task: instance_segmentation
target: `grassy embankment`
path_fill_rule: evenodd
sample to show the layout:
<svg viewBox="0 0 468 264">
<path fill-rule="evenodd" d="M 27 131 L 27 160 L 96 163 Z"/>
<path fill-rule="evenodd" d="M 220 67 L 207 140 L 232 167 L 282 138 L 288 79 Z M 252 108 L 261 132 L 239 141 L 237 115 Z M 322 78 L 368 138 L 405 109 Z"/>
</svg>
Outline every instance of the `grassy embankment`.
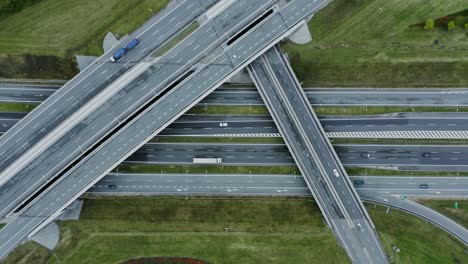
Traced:
<svg viewBox="0 0 468 264">
<path fill-rule="evenodd" d="M 305 86 L 373 86 L 398 87 L 419 86 L 466 86 L 468 82 L 466 71 L 468 64 L 467 34 L 462 23 L 468 22 L 468 16 L 458 17 L 458 27 L 450 32 L 443 26 L 430 31 L 424 30 L 423 25 L 417 25 L 429 18 L 435 19 L 467 9 L 466 0 L 456 0 L 442 3 L 438 0 L 415 0 L 405 1 L 365 0 L 359 1 L 335 0 L 316 14 L 309 24 L 314 41 L 306 45 L 294 45 L 289 43 L 284 46 L 288 52 L 296 73 Z M 439 43 L 435 44 L 436 39 Z"/>
<path fill-rule="evenodd" d="M 80 220 L 60 222 L 62 234 L 58 248 L 51 254 L 32 243 L 21 247 L 13 253 L 5 263 L 72 263 L 116 263 L 131 258 L 143 256 L 183 256 L 200 258 L 215 263 L 349 263 L 346 255 L 338 245 L 330 230 L 325 227 L 319 209 L 310 199 L 274 198 L 243 198 L 237 199 L 215 198 L 184 198 L 146 197 L 144 198 L 111 198 L 86 200 Z M 385 208 L 369 206 L 369 211 L 376 225 L 385 247 L 396 263 L 464 263 L 468 261 L 468 256 L 463 253 L 464 248 L 462 244 L 431 224 L 410 215 L 392 209 L 388 215 Z M 391 253 L 392 245 L 401 248 L 401 253 Z"/>
<path fill-rule="evenodd" d="M 102 55 L 102 42 L 106 33 L 111 31 L 121 36 L 131 32 L 148 19 L 151 15 L 149 8 L 156 12 L 165 6 L 170 0 L 133 0 L 125 1 L 103 0 L 43 0 L 33 5 L 27 6 L 20 11 L 9 15 L 0 15 L 0 77 L 13 78 L 50 78 L 67 79 L 72 77 L 77 71 L 73 58 L 75 54 L 88 55 Z M 0 2 L 0 7 L 6 3 Z"/>
</svg>

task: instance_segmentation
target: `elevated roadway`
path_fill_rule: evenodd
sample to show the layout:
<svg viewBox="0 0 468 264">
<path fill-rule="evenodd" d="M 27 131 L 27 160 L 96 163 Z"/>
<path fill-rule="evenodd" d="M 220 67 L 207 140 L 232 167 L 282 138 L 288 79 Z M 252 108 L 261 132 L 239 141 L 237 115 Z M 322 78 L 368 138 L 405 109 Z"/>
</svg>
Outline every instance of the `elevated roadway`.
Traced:
<svg viewBox="0 0 468 264">
<path fill-rule="evenodd" d="M 248 67 L 249 72 L 274 120 L 294 159 L 329 226 L 333 229 L 335 234 L 349 256 L 354 263 L 388 263 L 387 258 L 371 220 L 352 185 L 343 167 L 325 135 L 322 128 L 287 61 L 283 57 L 278 47 L 274 47 Z"/>
<path fill-rule="evenodd" d="M 130 122 L 122 124 L 122 128 L 100 144 L 98 148 L 92 150 L 85 158 L 80 161 L 69 171 L 64 174 L 61 180 L 46 190 L 26 208 L 20 212 L 20 217 L 26 215 L 30 220 L 20 225 L 16 218 L 9 222 L 0 232 L 0 236 L 5 234 L 10 238 L 0 244 L 0 256 L 4 256 L 20 241 L 52 220 L 71 202 L 135 150 L 158 133 L 166 126 L 173 121 L 243 67 L 247 65 L 264 51 L 300 26 L 301 21 L 324 3 L 319 1 L 312 2 L 303 0 L 293 0 L 279 10 L 274 11 L 270 17 L 242 37 L 231 43 L 214 56 L 208 59 L 207 64 L 198 66 L 193 74 L 146 108 L 144 111 L 138 113 Z M 238 1 L 219 16 L 221 20 L 238 19 L 243 19 L 242 15 L 257 16 L 252 5 L 256 6 L 259 11 L 264 10 L 265 6 L 260 1 L 248 2 L 249 13 L 243 11 L 240 16 L 232 10 L 242 11 L 241 5 L 248 3 L 244 1 Z M 37 225 L 36 220 L 38 215 L 47 216 L 46 220 Z M 190 45 L 193 49 L 188 49 L 183 45 L 177 45 L 190 53 L 199 46 Z M 217 21 L 215 28 L 222 26 L 221 21 Z M 58 192 L 63 194 L 59 197 L 55 196 Z M 191 36 L 197 35 L 195 31 Z M 208 37 L 203 41 L 209 41 Z"/>
</svg>

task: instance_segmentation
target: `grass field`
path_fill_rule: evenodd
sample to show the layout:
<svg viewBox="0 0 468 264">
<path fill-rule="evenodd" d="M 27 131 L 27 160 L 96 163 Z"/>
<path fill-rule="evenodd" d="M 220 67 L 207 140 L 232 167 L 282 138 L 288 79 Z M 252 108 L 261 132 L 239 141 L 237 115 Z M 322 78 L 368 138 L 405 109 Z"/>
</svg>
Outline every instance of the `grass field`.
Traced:
<svg viewBox="0 0 468 264">
<path fill-rule="evenodd" d="M 437 0 L 409 0 L 405 1 L 371 0 L 352 1 L 346 0 L 335 0 L 314 16 L 309 24 L 314 41 L 306 45 L 294 45 L 289 43 L 283 46 L 288 52 L 297 76 L 308 86 L 387 86 L 391 87 L 402 86 L 466 86 L 468 82 L 466 71 L 468 67 L 468 36 L 461 24 L 454 31 L 439 28 L 429 32 L 419 27 L 409 27 L 411 25 L 423 22 L 428 18 L 434 19 L 467 9 L 466 0 L 441 1 Z M 439 40 L 439 45 L 434 45 L 435 39 Z"/>
<path fill-rule="evenodd" d="M 457 222 L 465 227 L 468 227 L 468 200 L 421 200 L 420 203 L 433 209 Z M 454 202 L 457 201 L 459 207 L 458 209 L 454 208 Z"/>
<path fill-rule="evenodd" d="M 61 234 L 59 245 L 51 254 L 34 244 L 27 244 L 16 251 L 5 263 L 16 263 L 23 255 L 22 263 L 34 263 L 41 264 L 43 259 L 48 259 L 48 264 L 57 263 L 116 263 L 131 258 L 143 256 L 183 256 L 200 258 L 215 263 L 349 263 L 348 259 L 343 251 L 337 244 L 330 230 L 326 228 L 316 205 L 308 198 L 209 198 L 143 197 L 141 198 L 120 198 L 86 199 L 80 221 L 68 221 L 60 222 Z M 391 210 L 387 215 L 385 208 L 369 206 L 369 211 L 378 229 L 385 247 L 396 263 L 467 263 L 467 255 L 463 254 L 463 245 L 432 225 L 402 212 Z M 402 249 L 400 253 L 391 254 L 391 246 L 397 246 Z"/>
<path fill-rule="evenodd" d="M 17 78 L 70 78 L 77 73 L 72 57 L 77 54 L 86 55 L 102 55 L 102 42 L 106 33 L 111 31 L 121 36 L 131 32 L 148 19 L 151 15 L 149 8 L 156 12 L 165 6 L 170 0 L 131 0 L 126 1 L 104 0 L 43 0 L 36 4 L 30 6 L 15 14 L 0 18 L 0 77 Z"/>
</svg>

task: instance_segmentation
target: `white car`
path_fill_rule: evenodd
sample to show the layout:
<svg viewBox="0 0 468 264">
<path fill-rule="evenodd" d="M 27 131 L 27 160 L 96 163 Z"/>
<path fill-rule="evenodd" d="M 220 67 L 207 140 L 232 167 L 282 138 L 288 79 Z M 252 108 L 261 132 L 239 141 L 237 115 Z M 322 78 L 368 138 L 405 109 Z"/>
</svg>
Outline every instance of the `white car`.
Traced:
<svg viewBox="0 0 468 264">
<path fill-rule="evenodd" d="M 364 231 L 363 227 L 362 227 L 361 223 L 357 223 L 357 227 L 358 227 L 360 231 Z"/>
<path fill-rule="evenodd" d="M 220 125 L 218 126 L 223 127 L 228 127 L 228 123 L 224 122 L 222 122 L 218 124 Z"/>
<path fill-rule="evenodd" d="M 233 55 L 229 58 L 231 62 L 234 62 L 237 58 L 237 56 L 235 55 Z"/>
<path fill-rule="evenodd" d="M 341 176 L 340 175 L 337 169 L 333 169 L 333 174 L 337 177 Z"/>
</svg>

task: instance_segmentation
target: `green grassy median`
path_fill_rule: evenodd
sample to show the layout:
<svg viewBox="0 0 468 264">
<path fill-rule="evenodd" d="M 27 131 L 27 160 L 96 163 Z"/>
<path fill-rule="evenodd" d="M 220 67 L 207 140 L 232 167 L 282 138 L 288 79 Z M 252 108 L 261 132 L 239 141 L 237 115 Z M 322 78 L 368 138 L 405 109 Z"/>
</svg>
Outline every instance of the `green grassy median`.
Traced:
<svg viewBox="0 0 468 264">
<path fill-rule="evenodd" d="M 136 164 L 132 165 L 128 164 L 119 165 L 114 171 L 116 172 L 129 173 L 173 173 L 210 174 L 297 174 L 301 174 L 296 166 L 240 166 L 196 165 L 156 165 Z"/>
<path fill-rule="evenodd" d="M 39 105 L 40 104 L 32 103 L 22 103 L 4 102 L 0 102 L 0 112 L 28 112 L 32 111 L 35 107 Z"/>
</svg>

